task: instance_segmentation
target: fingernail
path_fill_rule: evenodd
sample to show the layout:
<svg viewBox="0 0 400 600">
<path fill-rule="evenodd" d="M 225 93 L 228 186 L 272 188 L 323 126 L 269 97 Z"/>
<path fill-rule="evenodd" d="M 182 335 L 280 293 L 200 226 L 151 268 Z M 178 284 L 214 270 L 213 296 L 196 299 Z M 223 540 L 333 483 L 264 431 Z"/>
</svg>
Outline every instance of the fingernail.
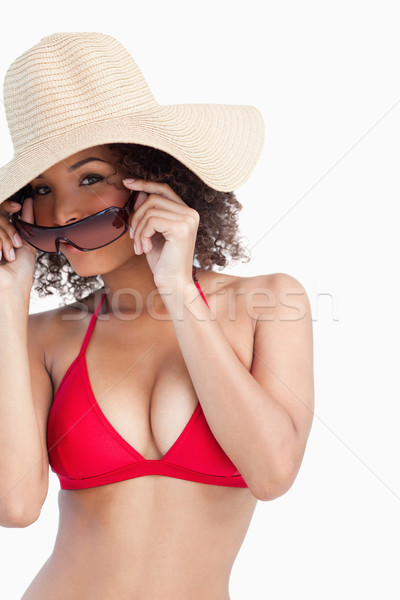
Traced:
<svg viewBox="0 0 400 600">
<path fill-rule="evenodd" d="M 133 178 L 127 178 L 122 180 L 124 181 L 122 182 L 126 183 L 131 184 L 135 182 L 137 180 Z"/>
<path fill-rule="evenodd" d="M 22 241 L 21 237 L 16 233 L 13 237 L 14 243 L 15 245 L 20 246 L 21 246 L 23 242 Z"/>
<path fill-rule="evenodd" d="M 135 242 L 134 244 L 134 248 L 135 254 L 139 254 L 138 253 L 137 247 Z"/>
<path fill-rule="evenodd" d="M 9 252 L 10 257 L 13 261 L 15 258 L 15 253 L 13 248 L 11 248 Z"/>
<path fill-rule="evenodd" d="M 129 236 L 132 240 L 133 238 L 133 231 L 132 227 L 129 227 Z"/>
</svg>

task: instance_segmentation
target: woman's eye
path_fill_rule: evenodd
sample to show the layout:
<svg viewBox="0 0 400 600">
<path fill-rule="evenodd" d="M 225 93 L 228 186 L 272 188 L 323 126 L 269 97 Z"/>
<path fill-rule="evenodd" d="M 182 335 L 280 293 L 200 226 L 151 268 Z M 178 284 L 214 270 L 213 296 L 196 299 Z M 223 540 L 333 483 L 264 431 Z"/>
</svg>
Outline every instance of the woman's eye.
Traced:
<svg viewBox="0 0 400 600">
<path fill-rule="evenodd" d="M 81 180 L 81 184 L 88 185 L 92 185 L 95 183 L 104 179 L 104 177 L 96 175 L 89 175 L 85 177 Z M 45 195 L 49 192 L 48 191 L 44 191 L 42 190 L 47 190 L 51 189 L 47 186 L 39 186 L 34 189 L 34 193 L 38 195 Z M 88 180 L 88 183 L 83 183 Z"/>
<path fill-rule="evenodd" d="M 84 178 L 83 178 L 81 183 L 82 183 L 86 180 L 95 180 L 88 184 L 88 185 L 92 185 L 94 183 L 103 179 L 103 177 L 95 175 L 89 175 Z"/>
<path fill-rule="evenodd" d="M 48 186 L 40 186 L 36 187 L 33 191 L 34 194 L 42 195 L 46 195 L 40 192 L 41 189 L 42 191 L 42 189 L 47 187 L 47 189 L 49 189 Z"/>
</svg>

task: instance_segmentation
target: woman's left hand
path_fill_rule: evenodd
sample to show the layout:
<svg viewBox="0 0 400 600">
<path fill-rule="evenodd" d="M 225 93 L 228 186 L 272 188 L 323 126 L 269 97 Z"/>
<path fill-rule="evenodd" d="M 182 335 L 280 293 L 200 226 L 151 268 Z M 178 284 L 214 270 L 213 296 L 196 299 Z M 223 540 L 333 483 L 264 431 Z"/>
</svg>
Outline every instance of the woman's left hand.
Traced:
<svg viewBox="0 0 400 600">
<path fill-rule="evenodd" d="M 190 207 L 165 183 L 158 183 L 136 179 L 133 183 L 123 182 L 128 189 L 146 192 L 148 196 L 140 203 L 136 202 L 133 213 L 130 218 L 130 226 L 133 231 L 133 238 L 138 254 L 145 253 L 149 265 L 154 275 L 154 282 L 158 288 L 167 287 L 180 282 L 193 284 L 192 274 L 193 262 L 197 232 L 200 220 L 199 213 Z"/>
</svg>

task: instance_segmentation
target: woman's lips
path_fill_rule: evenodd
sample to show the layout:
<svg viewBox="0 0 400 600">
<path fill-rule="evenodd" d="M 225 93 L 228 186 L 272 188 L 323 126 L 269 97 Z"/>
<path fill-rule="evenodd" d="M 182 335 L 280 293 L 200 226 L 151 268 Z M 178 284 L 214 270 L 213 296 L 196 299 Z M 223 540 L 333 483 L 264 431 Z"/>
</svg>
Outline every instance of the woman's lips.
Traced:
<svg viewBox="0 0 400 600">
<path fill-rule="evenodd" d="M 85 252 L 80 250 L 79 250 L 70 244 L 62 241 L 60 241 L 60 247 L 61 247 L 69 253 L 72 254 L 82 254 Z"/>
</svg>

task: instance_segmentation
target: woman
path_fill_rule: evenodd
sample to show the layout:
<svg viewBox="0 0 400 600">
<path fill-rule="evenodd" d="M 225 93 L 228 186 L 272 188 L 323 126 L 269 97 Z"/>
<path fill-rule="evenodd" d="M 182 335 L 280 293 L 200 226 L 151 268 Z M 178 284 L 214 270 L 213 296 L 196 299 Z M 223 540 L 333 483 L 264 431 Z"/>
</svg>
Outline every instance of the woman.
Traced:
<svg viewBox="0 0 400 600">
<path fill-rule="evenodd" d="M 226 265 L 225 253 L 242 257 L 234 217 L 240 205 L 231 191 L 246 180 L 258 159 L 263 139 L 262 119 L 254 107 L 203 105 L 160 106 L 155 102 L 139 69 L 124 48 L 109 35 L 92 33 L 60 33 L 46 37 L 16 60 L 7 72 L 5 83 L 6 112 L 15 149 L 14 159 L 0 171 L 0 250 L 0 315 L 2 324 L 0 408 L 0 518 L 2 526 L 27 527 L 38 518 L 48 490 L 49 466 L 60 477 L 60 522 L 54 550 L 24 594 L 23 600 L 87 598 L 229 600 L 229 576 L 258 500 L 273 500 L 291 488 L 300 467 L 311 426 L 313 401 L 312 337 L 309 301 L 302 285 L 286 273 L 241 278 L 212 272 L 213 265 Z M 43 294 L 58 289 L 65 297 L 70 293 L 76 301 L 51 311 L 27 315 L 32 284 Z M 291 309 L 285 294 L 296 294 L 297 313 Z M 195 254 L 202 269 L 192 267 Z"/>
</svg>

